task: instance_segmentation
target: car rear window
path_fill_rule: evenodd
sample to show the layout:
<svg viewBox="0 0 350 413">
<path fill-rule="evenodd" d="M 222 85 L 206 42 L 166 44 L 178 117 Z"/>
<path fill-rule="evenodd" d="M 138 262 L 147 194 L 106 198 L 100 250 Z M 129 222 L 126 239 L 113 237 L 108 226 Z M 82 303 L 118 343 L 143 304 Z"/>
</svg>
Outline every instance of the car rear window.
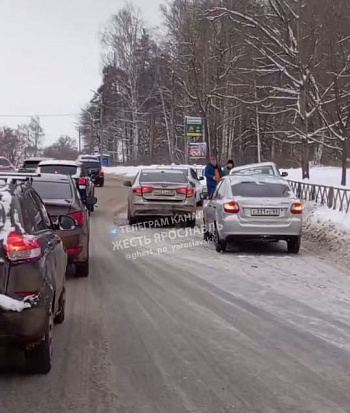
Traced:
<svg viewBox="0 0 350 413">
<path fill-rule="evenodd" d="M 23 164 L 23 168 L 28 169 L 36 169 L 38 166 L 40 162 L 40 160 L 38 161 L 25 161 Z"/>
<path fill-rule="evenodd" d="M 287 185 L 279 183 L 253 182 L 242 182 L 231 186 L 233 196 L 237 196 L 253 198 L 271 198 L 288 197 L 292 195 L 291 188 Z"/>
<path fill-rule="evenodd" d="M 0 158 L 0 166 L 10 166 L 10 162 L 6 159 L 4 158 Z"/>
<path fill-rule="evenodd" d="M 85 168 L 90 169 L 96 169 L 100 168 L 100 162 L 98 161 L 88 161 L 84 160 L 80 162 L 83 164 Z"/>
<path fill-rule="evenodd" d="M 266 166 L 264 167 L 260 167 L 250 168 L 234 171 L 230 174 L 233 175 L 248 175 L 261 174 L 266 175 L 275 176 L 275 172 L 273 168 L 270 166 Z"/>
<path fill-rule="evenodd" d="M 64 165 L 41 165 L 40 168 L 41 173 L 58 174 L 69 175 L 71 176 L 76 174 L 77 172 L 77 168 L 76 166 Z"/>
<path fill-rule="evenodd" d="M 67 182 L 49 182 L 33 181 L 32 186 L 38 193 L 42 199 L 72 199 L 72 194 L 71 185 Z"/>
<path fill-rule="evenodd" d="M 188 182 L 186 177 L 184 173 L 180 171 L 143 171 L 141 174 L 140 178 L 140 182 L 143 183 L 159 183 L 157 182 L 166 183 L 186 183 Z"/>
</svg>

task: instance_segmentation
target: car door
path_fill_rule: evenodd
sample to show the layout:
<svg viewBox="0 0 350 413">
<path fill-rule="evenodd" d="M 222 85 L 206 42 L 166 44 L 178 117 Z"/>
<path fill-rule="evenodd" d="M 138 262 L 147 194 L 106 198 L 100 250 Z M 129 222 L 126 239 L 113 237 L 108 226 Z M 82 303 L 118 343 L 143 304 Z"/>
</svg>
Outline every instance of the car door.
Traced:
<svg viewBox="0 0 350 413">
<path fill-rule="evenodd" d="M 217 197 L 220 189 L 223 184 L 223 180 L 220 180 L 212 196 L 207 203 L 205 207 L 205 220 L 207 225 L 213 224 L 216 218 L 217 202 Z"/>
<path fill-rule="evenodd" d="M 30 233 L 40 239 L 44 251 L 46 271 L 46 275 L 55 292 L 55 308 L 57 308 L 59 299 L 65 282 L 65 267 L 66 257 L 60 237 L 53 230 L 51 221 L 47 213 L 46 209 L 37 193 L 32 189 L 27 191 L 24 198 L 26 207 L 31 218 L 30 221 Z"/>
<path fill-rule="evenodd" d="M 197 204 L 201 200 L 200 196 L 202 192 L 202 186 L 199 179 L 197 174 L 195 170 L 191 168 L 190 169 L 190 173 L 191 179 L 195 186 L 196 200 Z"/>
</svg>

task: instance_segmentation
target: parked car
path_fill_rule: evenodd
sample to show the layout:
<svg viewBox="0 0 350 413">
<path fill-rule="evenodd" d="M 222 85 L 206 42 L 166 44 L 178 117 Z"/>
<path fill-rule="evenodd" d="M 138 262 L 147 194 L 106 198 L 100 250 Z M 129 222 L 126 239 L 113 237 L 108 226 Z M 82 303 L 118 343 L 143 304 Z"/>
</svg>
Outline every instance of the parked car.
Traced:
<svg viewBox="0 0 350 413">
<path fill-rule="evenodd" d="M 191 167 L 186 165 L 173 165 L 171 166 L 163 166 L 157 167 L 157 169 L 168 170 L 179 170 L 184 172 L 187 177 L 190 184 L 195 190 L 195 196 L 197 205 L 202 205 L 202 200 L 201 195 L 203 191 L 203 186 L 201 182 L 205 180 L 204 176 L 198 177 L 196 170 Z"/>
<path fill-rule="evenodd" d="M 74 180 L 79 190 L 82 200 L 86 202 L 87 197 L 94 197 L 94 184 L 90 178 L 88 173 L 84 166 L 81 162 L 72 161 L 68 160 L 57 160 L 54 159 L 41 162 L 40 163 L 37 170 L 41 173 L 70 175 Z M 90 205 L 88 208 L 92 213 L 94 210 L 94 205 Z"/>
<path fill-rule="evenodd" d="M 281 177 L 279 176 L 285 177 L 289 176 L 287 172 L 280 172 L 275 163 L 271 162 L 265 162 L 263 163 L 249 164 L 233 168 L 230 172 L 230 175 L 247 175 L 260 174 Z"/>
<path fill-rule="evenodd" d="M 41 174 L 40 178 L 34 176 L 32 186 L 38 192 L 44 203 L 52 221 L 55 222 L 59 216 L 66 215 L 75 220 L 75 226 L 74 230 L 67 232 L 57 231 L 58 235 L 62 237 L 63 243 L 68 255 L 68 263 L 76 265 L 76 274 L 81 277 L 87 277 L 89 274 L 89 247 L 90 233 L 89 214 L 86 207 L 95 203 L 97 198 L 91 197 L 87 197 L 87 205 L 82 200 L 73 179 L 69 176 L 57 174 Z"/>
<path fill-rule="evenodd" d="M 101 165 L 99 160 L 87 159 L 81 159 L 79 162 L 82 164 L 87 171 L 93 183 L 97 186 L 103 187 L 104 185 L 104 173 Z"/>
<path fill-rule="evenodd" d="M 13 171 L 15 171 L 15 168 L 11 162 L 5 157 L 0 156 L 0 172 Z"/>
<path fill-rule="evenodd" d="M 287 241 L 289 253 L 298 253 L 300 248 L 302 225 L 302 203 L 297 199 L 288 183 L 282 177 L 256 175 L 246 176 L 230 175 L 221 179 L 211 199 L 207 200 L 204 205 L 204 220 L 209 232 L 206 236 L 212 236 L 218 252 L 225 251 L 228 242 L 255 240 L 272 240 L 276 241 L 283 240 Z"/>
<path fill-rule="evenodd" d="M 195 191 L 184 172 L 180 170 L 173 170 L 165 168 L 163 169 L 142 169 L 136 176 L 133 182 L 127 181 L 123 184 L 132 188 L 128 198 L 128 218 L 130 225 L 135 224 L 139 219 L 144 218 L 164 217 L 181 215 L 182 216 L 187 216 L 186 223 L 190 226 L 194 226 L 196 221 L 195 217 L 196 205 Z"/>
<path fill-rule="evenodd" d="M 1 173 L 0 178 L 0 344 L 19 347 L 24 350 L 27 368 L 32 373 L 47 373 L 51 370 L 52 332 L 53 323 L 63 323 L 65 316 L 66 290 L 65 283 L 67 256 L 61 239 L 56 230 L 62 233 L 68 233 L 75 230 L 75 222 L 73 218 L 62 215 L 57 217 L 57 223 L 53 224 L 41 199 L 26 176 L 17 174 L 12 176 Z"/>
<path fill-rule="evenodd" d="M 50 160 L 50 158 L 40 157 L 30 157 L 32 158 L 25 159 L 19 169 L 19 172 L 36 172 L 37 169 L 41 161 Z"/>
</svg>

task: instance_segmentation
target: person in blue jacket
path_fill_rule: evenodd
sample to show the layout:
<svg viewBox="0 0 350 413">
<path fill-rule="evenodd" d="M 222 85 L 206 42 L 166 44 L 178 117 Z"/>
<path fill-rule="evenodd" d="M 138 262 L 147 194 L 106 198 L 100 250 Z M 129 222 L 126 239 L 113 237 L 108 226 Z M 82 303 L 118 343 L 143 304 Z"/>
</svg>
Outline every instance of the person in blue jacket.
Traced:
<svg viewBox="0 0 350 413">
<path fill-rule="evenodd" d="M 217 164 L 216 158 L 212 157 L 211 157 L 205 168 L 204 175 L 206 177 L 207 183 L 207 189 L 209 196 L 211 196 L 215 190 L 216 186 L 218 182 L 222 176 L 222 171 L 221 167 Z"/>
</svg>

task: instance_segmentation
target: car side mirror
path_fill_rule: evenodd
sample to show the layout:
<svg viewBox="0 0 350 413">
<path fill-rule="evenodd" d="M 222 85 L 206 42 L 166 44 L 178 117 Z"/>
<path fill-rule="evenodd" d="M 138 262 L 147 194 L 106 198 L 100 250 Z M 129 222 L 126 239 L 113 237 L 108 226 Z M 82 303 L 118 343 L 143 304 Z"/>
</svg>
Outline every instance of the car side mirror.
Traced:
<svg viewBox="0 0 350 413">
<path fill-rule="evenodd" d="M 281 175 L 283 177 L 287 177 L 288 176 L 288 172 L 282 172 Z"/>
<path fill-rule="evenodd" d="M 203 192 L 200 194 L 200 198 L 202 201 L 210 199 L 209 193 L 207 192 Z"/>
<path fill-rule="evenodd" d="M 87 196 L 85 202 L 86 206 L 92 206 L 96 204 L 97 202 L 97 198 L 93 196 Z"/>
<path fill-rule="evenodd" d="M 132 185 L 131 181 L 125 181 L 124 180 L 123 185 L 127 187 L 131 187 Z"/>
<path fill-rule="evenodd" d="M 64 215 L 62 215 L 58 217 L 58 229 L 68 231 L 74 230 L 76 227 L 76 222 L 74 218 Z"/>
</svg>

